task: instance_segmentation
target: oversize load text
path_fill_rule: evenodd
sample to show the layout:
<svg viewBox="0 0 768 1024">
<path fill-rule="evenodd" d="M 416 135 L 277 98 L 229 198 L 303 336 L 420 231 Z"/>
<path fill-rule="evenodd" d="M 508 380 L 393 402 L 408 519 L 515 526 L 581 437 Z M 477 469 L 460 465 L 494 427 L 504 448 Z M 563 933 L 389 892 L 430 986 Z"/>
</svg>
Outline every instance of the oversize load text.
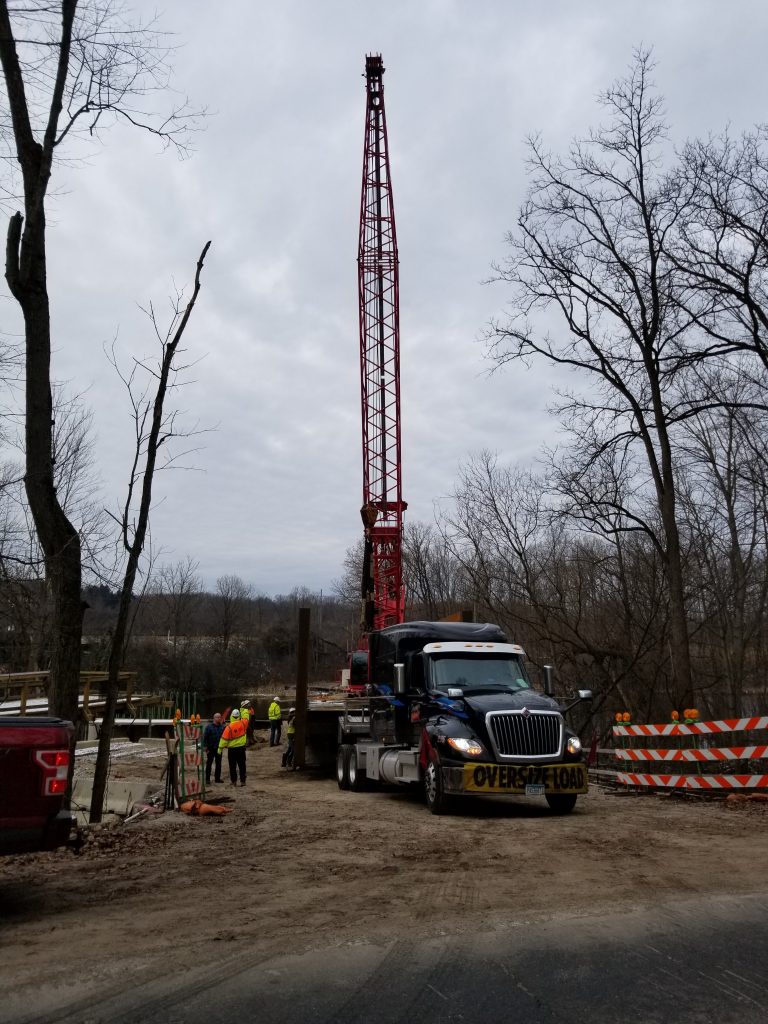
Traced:
<svg viewBox="0 0 768 1024">
<path fill-rule="evenodd" d="M 580 764 L 558 765 L 520 765 L 468 764 L 464 766 L 464 790 L 506 792 L 524 792 L 526 785 L 545 785 L 546 792 L 561 793 L 586 793 L 587 787 L 584 766 Z"/>
</svg>

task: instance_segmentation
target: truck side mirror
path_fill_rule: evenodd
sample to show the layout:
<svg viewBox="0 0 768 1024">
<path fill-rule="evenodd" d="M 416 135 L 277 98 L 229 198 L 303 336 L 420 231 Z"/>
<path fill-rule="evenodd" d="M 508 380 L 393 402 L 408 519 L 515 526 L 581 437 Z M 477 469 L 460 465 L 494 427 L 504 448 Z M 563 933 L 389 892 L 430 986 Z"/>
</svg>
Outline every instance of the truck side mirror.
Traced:
<svg viewBox="0 0 768 1024">
<path fill-rule="evenodd" d="M 550 665 L 543 665 L 543 681 L 544 693 L 550 697 L 554 696 L 553 667 Z"/>
<path fill-rule="evenodd" d="M 593 697 L 592 690 L 578 690 L 576 698 L 574 699 L 562 709 L 564 715 L 565 714 L 582 701 L 591 701 Z"/>
<path fill-rule="evenodd" d="M 395 692 L 399 695 L 404 695 L 406 691 L 405 682 L 405 666 L 401 663 L 396 663 L 394 666 L 395 680 Z"/>
</svg>

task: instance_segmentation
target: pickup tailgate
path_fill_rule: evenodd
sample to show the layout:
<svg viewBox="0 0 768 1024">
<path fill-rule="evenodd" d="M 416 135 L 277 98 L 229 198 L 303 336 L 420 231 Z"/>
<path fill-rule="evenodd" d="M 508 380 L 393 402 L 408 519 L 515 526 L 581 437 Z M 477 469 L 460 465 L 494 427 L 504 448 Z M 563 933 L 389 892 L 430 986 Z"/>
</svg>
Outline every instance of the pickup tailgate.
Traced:
<svg viewBox="0 0 768 1024">
<path fill-rule="evenodd" d="M 60 752 L 68 752 L 71 758 L 73 725 L 60 719 L 23 717 L 19 718 L 0 718 L 0 853 L 14 853 L 53 848 L 67 841 L 72 823 L 72 816 L 62 810 L 64 799 L 61 782 L 62 775 L 66 778 L 65 766 Z"/>
</svg>

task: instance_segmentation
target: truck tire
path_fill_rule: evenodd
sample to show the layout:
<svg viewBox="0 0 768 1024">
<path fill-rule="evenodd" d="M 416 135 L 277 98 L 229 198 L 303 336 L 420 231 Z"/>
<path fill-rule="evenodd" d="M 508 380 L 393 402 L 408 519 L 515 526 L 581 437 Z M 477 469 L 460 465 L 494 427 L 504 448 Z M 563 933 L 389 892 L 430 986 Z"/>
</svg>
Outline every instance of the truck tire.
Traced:
<svg viewBox="0 0 768 1024">
<path fill-rule="evenodd" d="M 439 815 L 447 813 L 450 808 L 451 799 L 445 794 L 439 760 L 436 758 L 429 761 L 425 770 L 423 779 L 424 785 L 424 794 L 427 806 L 432 814 Z"/>
<path fill-rule="evenodd" d="M 577 798 L 577 794 L 550 794 L 545 797 L 549 807 L 553 814 L 560 815 L 564 815 L 568 814 L 574 809 Z"/>
<path fill-rule="evenodd" d="M 350 786 L 349 773 L 349 760 L 351 747 L 347 744 L 340 744 L 337 749 L 336 764 L 336 776 L 339 789 L 344 790 L 348 790 Z"/>
<path fill-rule="evenodd" d="M 360 792 L 365 788 L 366 780 L 366 775 L 361 769 L 358 754 L 357 746 L 350 746 L 347 769 L 349 789 L 354 792 Z"/>
</svg>

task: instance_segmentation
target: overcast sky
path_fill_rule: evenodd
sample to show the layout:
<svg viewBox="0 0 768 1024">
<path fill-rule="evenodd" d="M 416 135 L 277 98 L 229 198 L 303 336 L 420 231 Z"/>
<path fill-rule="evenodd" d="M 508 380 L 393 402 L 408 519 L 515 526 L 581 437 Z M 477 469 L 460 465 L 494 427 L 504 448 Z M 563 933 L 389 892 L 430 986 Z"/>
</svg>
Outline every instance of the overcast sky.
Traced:
<svg viewBox="0 0 768 1024">
<path fill-rule="evenodd" d="M 151 333 L 137 306 L 151 300 L 163 311 L 174 284 L 190 284 L 202 243 L 212 240 L 199 303 L 186 338 L 189 356 L 202 359 L 180 401 L 189 421 L 218 427 L 201 441 L 192 472 L 167 472 L 159 477 L 151 531 L 165 563 L 192 556 L 209 588 L 221 574 L 237 574 L 262 593 L 286 593 L 298 585 L 327 592 L 341 572 L 345 551 L 359 539 L 362 484 L 356 262 L 365 103 L 364 54 L 381 52 L 400 257 L 403 484 L 409 519 L 432 521 L 435 503 L 451 493 L 461 460 L 486 447 L 508 462 L 529 461 L 557 429 L 546 410 L 553 397 L 547 368 L 514 366 L 490 378 L 479 337 L 488 319 L 504 310 L 504 286 L 484 284 L 525 195 L 524 137 L 536 131 L 556 150 L 600 120 L 595 96 L 626 70 L 636 46 L 652 46 L 674 140 L 721 130 L 728 122 L 736 132 L 766 119 L 765 46 L 768 39 L 768 3 L 713 0 L 526 2 L 519 0 L 390 0 L 385 4 L 332 0 L 166 0 L 160 21 L 183 44 L 175 58 L 175 86 L 210 112 L 190 158 L 183 162 L 137 131 L 113 130 L 83 165 L 56 170 L 59 192 L 49 207 L 54 376 L 86 395 L 94 415 L 97 458 L 108 504 L 122 494 L 131 448 L 131 411 L 101 348 L 115 336 L 124 355 L 152 352 Z M 13 305 L 3 291 L 4 330 L 15 329 Z"/>
</svg>

